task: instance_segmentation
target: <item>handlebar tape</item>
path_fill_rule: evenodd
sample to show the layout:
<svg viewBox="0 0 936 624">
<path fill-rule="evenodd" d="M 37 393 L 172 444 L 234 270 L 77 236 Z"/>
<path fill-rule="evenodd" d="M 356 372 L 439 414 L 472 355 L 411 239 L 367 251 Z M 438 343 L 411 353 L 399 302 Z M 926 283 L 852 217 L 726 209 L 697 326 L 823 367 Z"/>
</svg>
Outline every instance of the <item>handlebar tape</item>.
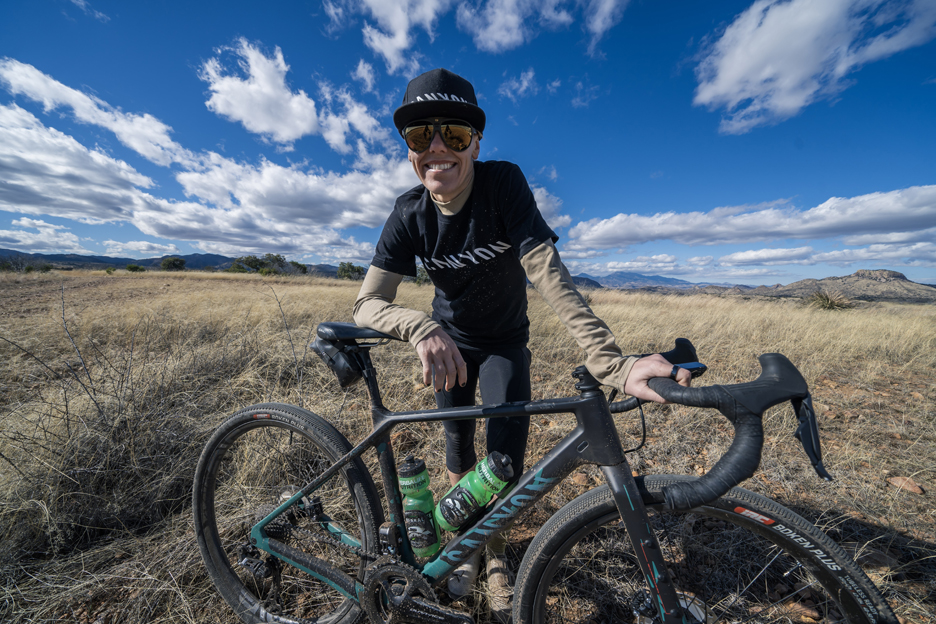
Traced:
<svg viewBox="0 0 936 624">
<path fill-rule="evenodd" d="M 667 378 L 649 379 L 648 386 L 670 402 L 690 406 L 715 408 L 731 422 L 735 431 L 735 437 L 729 449 L 709 472 L 696 481 L 677 483 L 663 488 L 666 508 L 673 510 L 688 510 L 714 501 L 742 481 L 752 476 L 759 465 L 763 443 L 762 413 L 768 408 L 790 399 L 808 395 L 808 386 L 796 367 L 783 355 L 775 353 L 758 356 L 763 371 L 756 380 L 741 384 L 719 385 L 697 388 L 686 388 Z"/>
</svg>

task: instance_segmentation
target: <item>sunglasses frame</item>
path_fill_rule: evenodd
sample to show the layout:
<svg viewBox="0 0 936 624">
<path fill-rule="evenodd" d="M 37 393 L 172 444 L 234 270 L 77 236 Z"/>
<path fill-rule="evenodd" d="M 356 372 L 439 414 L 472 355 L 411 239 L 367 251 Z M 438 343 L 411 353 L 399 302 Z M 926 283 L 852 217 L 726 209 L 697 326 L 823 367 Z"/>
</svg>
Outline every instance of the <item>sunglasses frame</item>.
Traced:
<svg viewBox="0 0 936 624">
<path fill-rule="evenodd" d="M 450 149 L 456 152 L 462 152 L 470 148 L 471 142 L 463 149 L 458 149 L 450 145 L 446 140 L 445 136 L 442 132 L 442 126 L 446 125 L 468 127 L 471 131 L 471 136 L 482 136 L 481 132 L 476 129 L 469 123 L 459 119 L 447 119 L 443 120 L 436 118 L 416 121 L 406 125 L 400 132 L 401 136 L 409 149 L 415 153 L 422 153 L 429 149 L 436 134 L 439 134 L 444 144 Z M 406 131 L 410 128 L 414 127 L 431 126 L 433 127 L 433 132 L 426 148 L 420 151 L 414 150 L 406 140 Z"/>
</svg>

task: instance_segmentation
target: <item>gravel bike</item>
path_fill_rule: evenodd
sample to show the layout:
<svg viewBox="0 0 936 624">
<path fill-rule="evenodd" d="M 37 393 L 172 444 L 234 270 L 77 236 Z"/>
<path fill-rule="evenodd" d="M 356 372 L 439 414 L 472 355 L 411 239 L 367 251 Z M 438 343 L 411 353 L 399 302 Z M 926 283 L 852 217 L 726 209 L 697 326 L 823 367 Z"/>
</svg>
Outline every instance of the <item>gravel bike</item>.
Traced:
<svg viewBox="0 0 936 624">
<path fill-rule="evenodd" d="M 780 353 L 760 355 L 761 375 L 748 383 L 685 388 L 666 378 L 652 379 L 649 386 L 672 403 L 718 409 L 734 426 L 735 436 L 730 448 L 708 473 L 700 477 L 664 475 L 633 476 L 611 414 L 638 408 L 636 398 L 616 402 L 582 366 L 574 370 L 576 397 L 393 413 L 384 407 L 369 350 L 393 338 L 349 323 L 321 323 L 314 346 L 345 388 L 363 377 L 370 397 L 374 430 L 354 446 L 328 421 L 299 407 L 270 403 L 240 409 L 213 433 L 198 462 L 193 489 L 195 532 L 207 569 L 219 592 L 243 622 L 350 624 L 366 619 L 374 624 L 403 622 L 470 624 L 473 617 L 439 601 L 439 586 L 455 567 L 501 532 L 574 470 L 588 464 L 598 466 L 607 482 L 569 502 L 543 525 L 525 553 L 516 580 L 512 620 L 518 624 L 557 622 L 613 622 L 707 624 L 718 622 L 808 622 L 897 623 L 897 619 L 874 584 L 836 543 L 805 519 L 772 500 L 735 486 L 752 475 L 759 464 L 763 437 L 761 416 L 767 408 L 790 400 L 800 422 L 796 433 L 819 476 L 831 479 L 822 464 L 817 425 L 807 384 L 795 366 Z M 408 540 L 390 434 L 397 424 L 561 413 L 574 415 L 578 425 L 429 560 L 417 560 Z M 689 340 L 678 338 L 675 350 L 662 354 L 671 362 L 704 371 Z M 383 501 L 361 455 L 375 449 L 382 479 Z"/>
</svg>

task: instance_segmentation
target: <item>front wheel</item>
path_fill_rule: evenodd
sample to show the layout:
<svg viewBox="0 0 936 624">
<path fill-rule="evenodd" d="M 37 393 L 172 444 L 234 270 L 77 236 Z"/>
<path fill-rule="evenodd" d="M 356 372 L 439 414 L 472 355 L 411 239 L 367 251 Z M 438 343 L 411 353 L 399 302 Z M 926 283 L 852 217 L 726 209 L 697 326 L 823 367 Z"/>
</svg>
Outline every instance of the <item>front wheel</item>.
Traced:
<svg viewBox="0 0 936 624">
<path fill-rule="evenodd" d="M 249 539 L 252 527 L 347 453 L 351 446 L 341 433 L 317 415 L 297 407 L 279 404 L 262 404 L 243 409 L 223 423 L 208 442 L 197 464 L 193 497 L 195 533 L 207 570 L 224 599 L 244 622 L 352 624 L 362 619 L 362 609 L 327 582 L 302 572 L 251 546 Z M 321 511 L 331 522 L 326 524 L 310 499 L 303 499 L 267 526 L 267 534 L 362 581 L 366 560 L 360 553 L 376 553 L 378 546 L 377 530 L 384 517 L 371 476 L 359 459 L 351 462 L 312 494 L 321 500 Z"/>
<path fill-rule="evenodd" d="M 842 549 L 811 523 L 775 502 L 741 488 L 734 488 L 719 500 L 687 512 L 669 511 L 663 505 L 662 487 L 693 478 L 661 475 L 636 479 L 678 595 L 687 615 L 705 624 L 745 622 L 766 623 L 897 623 L 896 618 L 875 586 Z M 546 523 L 528 549 L 519 570 L 513 620 L 519 624 L 628 622 L 652 624 L 660 620 L 609 488 L 603 486 L 587 492 L 565 506 Z"/>
</svg>

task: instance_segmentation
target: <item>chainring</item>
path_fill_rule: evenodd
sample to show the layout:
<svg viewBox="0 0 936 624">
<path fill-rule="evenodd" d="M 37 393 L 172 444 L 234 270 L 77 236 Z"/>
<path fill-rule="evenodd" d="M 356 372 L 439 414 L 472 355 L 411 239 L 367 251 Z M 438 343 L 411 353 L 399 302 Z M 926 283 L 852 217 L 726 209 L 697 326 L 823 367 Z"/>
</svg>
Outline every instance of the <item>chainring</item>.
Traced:
<svg viewBox="0 0 936 624">
<path fill-rule="evenodd" d="M 360 603 L 371 624 L 396 624 L 407 622 L 418 621 L 418 613 L 413 607 L 412 598 L 416 597 L 428 602 L 437 603 L 436 595 L 428 581 L 415 569 L 390 557 L 381 557 L 366 569 Z"/>
</svg>

